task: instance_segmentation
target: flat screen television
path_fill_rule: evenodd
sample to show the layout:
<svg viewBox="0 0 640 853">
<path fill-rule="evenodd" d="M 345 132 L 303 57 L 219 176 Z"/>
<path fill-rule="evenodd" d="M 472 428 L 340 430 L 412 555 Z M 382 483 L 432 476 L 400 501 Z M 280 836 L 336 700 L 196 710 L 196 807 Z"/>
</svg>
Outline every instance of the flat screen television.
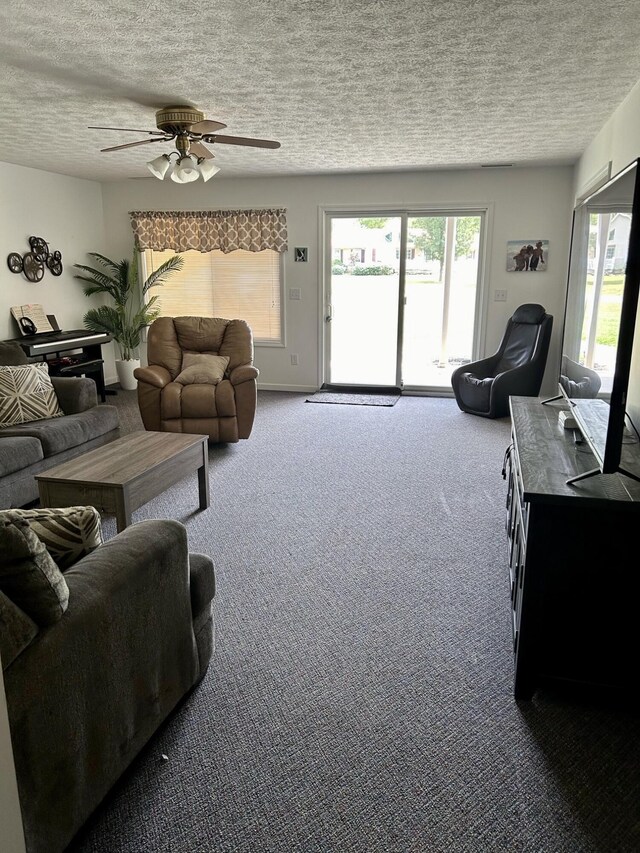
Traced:
<svg viewBox="0 0 640 853">
<path fill-rule="evenodd" d="M 630 433 L 624 427 L 628 417 L 632 426 L 640 427 L 640 326 L 637 321 L 640 286 L 640 159 L 638 159 L 581 202 L 574 212 L 562 345 L 559 390 L 571 406 L 573 415 L 599 466 L 567 482 L 572 483 L 594 474 L 622 473 L 639 480 L 639 474 L 622 465 L 623 442 Z"/>
</svg>

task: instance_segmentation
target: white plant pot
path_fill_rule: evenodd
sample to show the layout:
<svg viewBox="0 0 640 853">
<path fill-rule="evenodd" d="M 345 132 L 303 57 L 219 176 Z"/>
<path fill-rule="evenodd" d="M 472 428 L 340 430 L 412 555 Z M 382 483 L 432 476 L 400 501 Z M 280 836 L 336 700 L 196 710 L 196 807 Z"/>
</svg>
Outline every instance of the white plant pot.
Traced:
<svg viewBox="0 0 640 853">
<path fill-rule="evenodd" d="M 140 366 L 140 359 L 132 359 L 128 360 L 116 359 L 115 363 L 118 380 L 122 389 L 129 391 L 136 390 L 137 386 L 137 381 L 134 375 L 134 370 Z"/>
</svg>

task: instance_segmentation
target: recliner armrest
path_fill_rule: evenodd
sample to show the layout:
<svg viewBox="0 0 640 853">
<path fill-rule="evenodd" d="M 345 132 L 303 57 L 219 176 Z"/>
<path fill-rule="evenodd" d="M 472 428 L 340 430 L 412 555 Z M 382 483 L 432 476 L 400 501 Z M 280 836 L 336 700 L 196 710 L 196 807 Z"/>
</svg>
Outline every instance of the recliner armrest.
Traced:
<svg viewBox="0 0 640 853">
<path fill-rule="evenodd" d="M 73 377 L 60 377 L 52 376 L 51 380 L 59 403 L 65 415 L 78 414 L 97 406 L 97 392 L 95 383 L 91 378 Z"/>
<path fill-rule="evenodd" d="M 140 381 L 161 389 L 172 381 L 171 375 L 167 369 L 159 365 L 148 365 L 150 366 L 136 368 L 134 371 L 134 377 Z"/>
<path fill-rule="evenodd" d="M 235 386 L 249 380 L 256 380 L 260 372 L 253 365 L 247 364 L 237 366 L 231 372 L 229 378 L 230 382 Z"/>
</svg>

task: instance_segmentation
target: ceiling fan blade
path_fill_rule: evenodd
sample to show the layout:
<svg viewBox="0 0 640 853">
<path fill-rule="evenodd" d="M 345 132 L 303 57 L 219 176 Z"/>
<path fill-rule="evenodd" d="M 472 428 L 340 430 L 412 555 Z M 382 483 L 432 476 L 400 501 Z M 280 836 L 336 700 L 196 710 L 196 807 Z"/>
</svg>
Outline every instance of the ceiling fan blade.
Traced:
<svg viewBox="0 0 640 853">
<path fill-rule="evenodd" d="M 213 159 L 214 155 L 207 147 L 200 142 L 191 142 L 189 148 L 189 152 L 199 158 L 208 159 Z"/>
<path fill-rule="evenodd" d="M 163 138 L 159 138 L 147 139 L 143 140 L 111 147 L 100 149 L 102 153 L 103 152 L 107 152 L 114 151 L 151 143 L 157 142 L 161 142 L 170 141 Z"/>
<path fill-rule="evenodd" d="M 190 133 L 202 134 L 213 133 L 218 130 L 225 128 L 228 125 L 217 121 L 207 120 L 203 120 L 192 125 L 188 128 Z"/>
<path fill-rule="evenodd" d="M 265 148 L 276 149 L 281 147 L 281 143 L 276 141 L 242 137 L 228 136 L 216 134 L 204 136 L 202 141 L 212 144 L 216 142 L 227 144 Z"/>
<path fill-rule="evenodd" d="M 134 132 L 143 134 L 146 133 L 152 135 L 164 135 L 164 132 L 159 130 L 138 130 L 127 128 L 102 127 L 100 126 L 88 126 L 88 129 L 95 129 L 108 130 L 130 132 Z"/>
</svg>

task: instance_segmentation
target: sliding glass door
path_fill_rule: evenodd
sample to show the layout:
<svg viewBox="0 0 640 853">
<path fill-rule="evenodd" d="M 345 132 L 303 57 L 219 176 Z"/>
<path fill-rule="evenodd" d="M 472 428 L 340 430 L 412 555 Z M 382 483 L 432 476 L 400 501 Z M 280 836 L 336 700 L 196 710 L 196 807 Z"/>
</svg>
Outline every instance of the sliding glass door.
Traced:
<svg viewBox="0 0 640 853">
<path fill-rule="evenodd" d="M 400 217 L 370 218 L 332 217 L 330 234 L 331 246 L 331 274 L 329 307 L 330 329 L 329 383 L 374 386 L 395 386 L 397 381 L 397 354 L 399 303 L 399 274 L 397 256 L 400 244 Z"/>
<path fill-rule="evenodd" d="M 481 216 L 437 216 L 408 217 L 407 256 L 402 354 L 402 379 L 405 386 L 420 388 L 449 388 L 451 373 L 459 365 L 472 360 L 475 327 Z"/>
<path fill-rule="evenodd" d="M 325 367 L 325 379 L 329 384 L 367 386 L 393 386 L 432 391 L 450 390 L 450 376 L 454 368 L 473 359 L 477 327 L 479 262 L 482 215 L 414 214 L 409 212 L 393 215 L 373 214 L 328 216 L 328 254 L 331 266 L 325 305 L 327 361 Z"/>
</svg>

